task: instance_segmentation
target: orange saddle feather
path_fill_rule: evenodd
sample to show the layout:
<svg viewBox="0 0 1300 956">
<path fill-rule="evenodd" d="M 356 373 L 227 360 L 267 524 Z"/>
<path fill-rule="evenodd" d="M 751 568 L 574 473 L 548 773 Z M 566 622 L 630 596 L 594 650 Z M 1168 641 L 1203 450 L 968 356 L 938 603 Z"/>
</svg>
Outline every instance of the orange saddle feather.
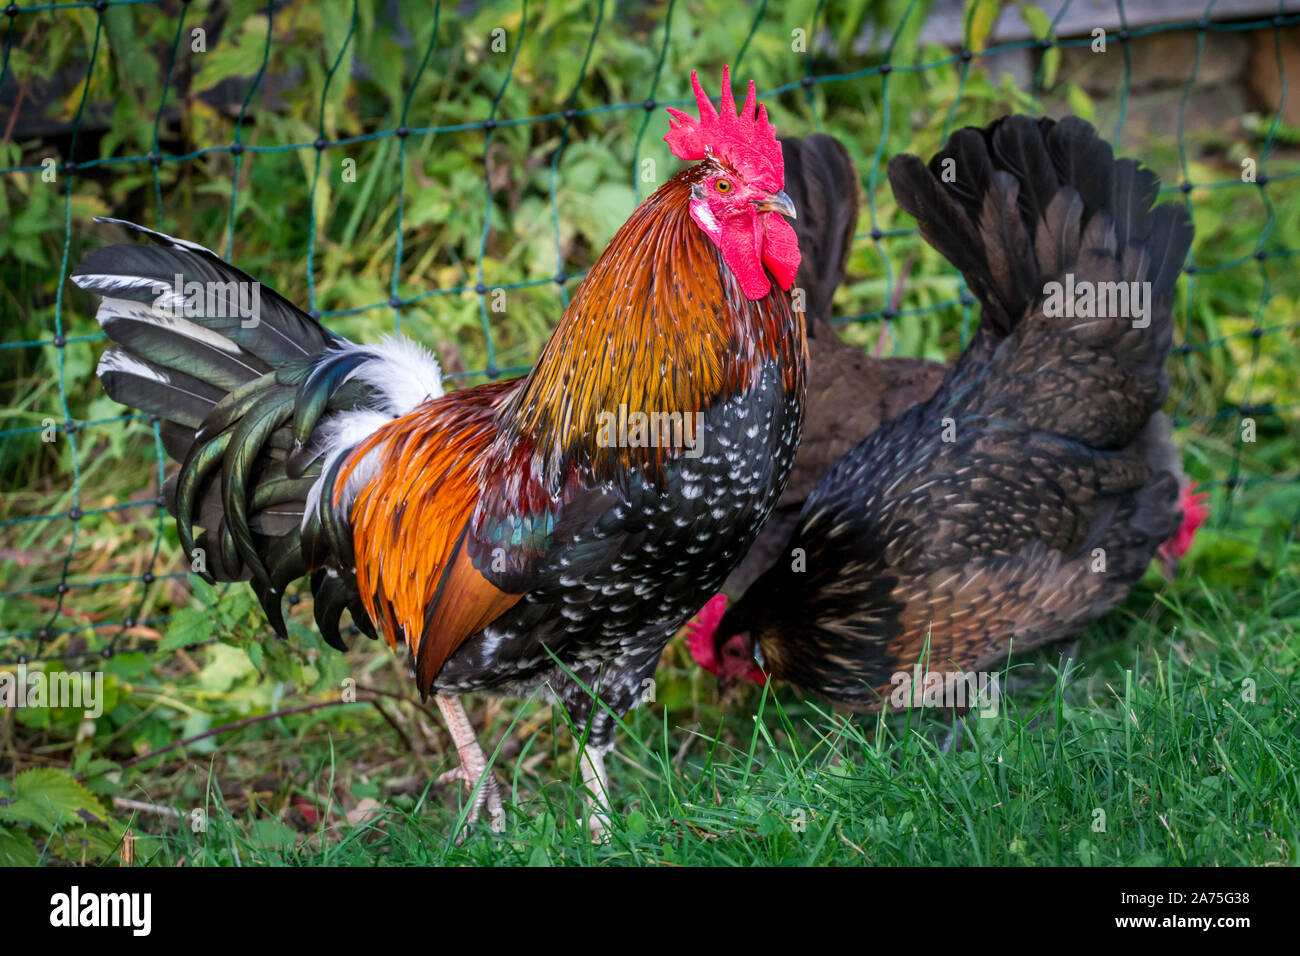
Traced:
<svg viewBox="0 0 1300 956">
<path fill-rule="evenodd" d="M 419 690 L 426 696 L 443 664 L 469 636 L 480 631 L 523 597 L 496 589 L 474 566 L 465 544 L 470 518 L 479 499 L 478 466 L 497 435 L 496 412 L 517 386 L 517 380 L 459 390 L 427 402 L 376 431 L 352 452 L 334 487 L 336 505 L 354 472 L 369 473 L 352 504 L 351 519 L 356 560 L 356 579 L 363 603 L 390 645 L 396 649 L 399 636 L 415 657 Z"/>
</svg>

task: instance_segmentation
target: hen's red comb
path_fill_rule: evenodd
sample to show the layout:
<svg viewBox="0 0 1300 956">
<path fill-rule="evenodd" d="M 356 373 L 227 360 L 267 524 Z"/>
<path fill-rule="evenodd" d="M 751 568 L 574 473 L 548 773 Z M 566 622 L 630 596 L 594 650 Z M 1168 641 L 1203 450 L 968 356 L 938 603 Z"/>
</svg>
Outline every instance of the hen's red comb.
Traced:
<svg viewBox="0 0 1300 956">
<path fill-rule="evenodd" d="M 719 593 L 708 601 L 687 625 L 687 648 L 694 661 L 703 669 L 721 679 L 728 677 L 725 673 L 724 660 L 719 657 L 715 644 L 715 633 L 720 625 L 727 607 L 727 600 L 724 594 Z M 746 679 L 761 686 L 766 684 L 767 676 L 754 660 L 749 660 L 748 664 L 732 671 L 731 677 L 742 676 Z M 723 647 L 734 647 L 742 652 L 746 645 L 741 635 L 732 635 Z"/>
<path fill-rule="evenodd" d="M 1175 562 L 1182 558 L 1190 548 L 1197 530 L 1209 516 L 1210 510 L 1206 502 L 1209 497 L 1209 492 L 1196 492 L 1196 482 L 1189 482 L 1181 489 L 1179 505 L 1183 512 L 1183 521 L 1177 532 L 1167 541 L 1160 546 L 1159 553 L 1167 562 Z"/>
<path fill-rule="evenodd" d="M 711 598 L 687 625 L 687 647 L 694 661 L 702 668 L 716 676 L 721 674 L 722 668 L 714 644 L 714 634 L 726 610 L 727 602 L 725 595 L 720 593 Z"/>
<path fill-rule="evenodd" d="M 696 71 L 692 71 L 691 78 L 700 114 L 697 119 L 682 111 L 669 107 L 671 129 L 664 138 L 674 155 L 685 160 L 700 160 L 710 153 L 720 157 L 752 184 L 774 192 L 784 187 L 783 155 L 764 106 L 759 104 L 755 115 L 756 91 L 754 81 L 750 81 L 744 107 L 738 113 L 731 87 L 729 68 L 723 67 L 721 112 L 715 109 L 699 82 Z"/>
</svg>

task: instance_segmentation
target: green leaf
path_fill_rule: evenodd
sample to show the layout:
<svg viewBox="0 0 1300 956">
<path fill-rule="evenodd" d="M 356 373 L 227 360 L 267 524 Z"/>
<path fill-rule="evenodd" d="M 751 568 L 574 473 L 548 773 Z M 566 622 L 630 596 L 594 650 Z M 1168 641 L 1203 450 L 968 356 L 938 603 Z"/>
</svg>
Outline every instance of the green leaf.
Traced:
<svg viewBox="0 0 1300 956">
<path fill-rule="evenodd" d="M 367 798 L 373 798 L 377 799 L 380 795 L 381 789 L 378 784 L 369 782 L 359 782 L 354 784 L 350 788 L 350 792 L 359 799 Z"/>
<path fill-rule="evenodd" d="M 256 677 L 256 673 L 248 657 L 241 648 L 230 647 L 224 644 L 212 645 L 208 653 L 209 659 L 197 679 L 197 683 L 203 690 L 214 693 L 226 693 L 239 681 L 251 676 Z"/>
<path fill-rule="evenodd" d="M 122 5 L 110 5 L 102 14 L 109 46 L 112 50 L 122 86 L 134 92 L 148 84 L 154 75 L 150 57 L 141 54 L 135 41 L 138 29 L 133 20 L 133 12 L 130 7 Z"/>
<path fill-rule="evenodd" d="M 257 74 L 262 64 L 268 25 L 265 15 L 254 15 L 245 20 L 238 34 L 228 26 L 219 39 L 208 38 L 208 52 L 194 55 L 201 58 L 201 65 L 194 81 L 194 92 L 200 92 L 212 88 L 223 80 L 232 77 L 251 77 Z"/>
<path fill-rule="evenodd" d="M 1000 12 L 1002 0 L 970 0 L 964 18 L 968 48 L 977 53 L 984 49 Z"/>
<path fill-rule="evenodd" d="M 200 577 L 192 576 L 190 580 L 192 592 L 196 601 L 205 607 L 209 607 L 217 603 L 222 596 L 222 586 L 211 584 Z"/>
<path fill-rule="evenodd" d="M 1046 38 L 1050 35 L 1052 26 L 1051 18 L 1040 8 L 1032 4 L 1022 2 L 1017 5 L 1020 13 L 1025 22 L 1030 28 L 1035 38 L 1040 40 Z"/>
<path fill-rule="evenodd" d="M 527 865 L 531 867 L 545 867 L 552 866 L 544 844 L 535 846 L 529 858 Z"/>
<path fill-rule="evenodd" d="M 1082 865 L 1091 866 L 1098 864 L 1098 854 L 1096 849 L 1086 837 L 1079 840 L 1076 849 Z"/>
<path fill-rule="evenodd" d="M 57 856 L 76 862 L 95 860 L 107 860 L 118 852 L 126 830 L 119 823 L 108 826 L 93 825 L 62 829 L 49 841 L 49 851 Z M 136 837 L 135 851 L 138 856 L 147 857 L 156 852 L 156 842 L 153 837 Z"/>
<path fill-rule="evenodd" d="M 1072 111 L 1081 118 L 1089 122 L 1093 122 L 1094 118 L 1093 100 L 1078 84 L 1070 84 L 1067 90 L 1067 100 Z"/>
<path fill-rule="evenodd" d="M 1052 34 L 1052 20 L 1043 10 L 1033 4 L 1021 2 L 1017 4 L 1017 8 L 1036 40 L 1050 39 Z M 1049 89 L 1054 85 L 1060 62 L 1060 48 L 1053 44 L 1043 55 L 1039 72 L 1042 89 Z"/>
<path fill-rule="evenodd" d="M 212 728 L 212 720 L 209 714 L 197 712 L 189 715 L 182 726 L 181 735 L 184 740 L 201 735 Z M 215 751 L 218 745 L 216 736 L 190 742 L 186 745 L 187 749 L 197 753 L 210 753 Z"/>
<path fill-rule="evenodd" d="M 207 641 L 212 636 L 212 616 L 207 610 L 196 608 L 185 608 L 175 613 L 170 621 L 164 638 L 158 645 L 158 652 L 164 652 Z"/>
<path fill-rule="evenodd" d="M 1061 50 L 1059 46 L 1053 45 L 1043 56 L 1041 68 L 1041 84 L 1044 89 L 1049 89 L 1054 85 L 1059 67 Z"/>
<path fill-rule="evenodd" d="M 0 864 L 7 866 L 34 866 L 38 861 L 39 857 L 32 840 L 21 832 L 15 833 L 0 827 Z"/>
<path fill-rule="evenodd" d="M 625 821 L 627 830 L 634 836 L 643 836 L 648 830 L 648 822 L 645 814 L 640 811 L 633 811 L 626 816 Z"/>
<path fill-rule="evenodd" d="M 50 830 L 57 823 L 101 823 L 109 819 L 108 812 L 92 793 L 64 770 L 40 768 L 23 772 L 14 781 L 11 795 L 0 799 L 0 819 L 12 822 L 37 824 Z"/>
<path fill-rule="evenodd" d="M 293 829 L 277 819 L 262 819 L 254 822 L 250 831 L 250 836 L 253 843 L 259 847 L 284 851 L 292 849 L 297 837 L 297 832 Z"/>
</svg>

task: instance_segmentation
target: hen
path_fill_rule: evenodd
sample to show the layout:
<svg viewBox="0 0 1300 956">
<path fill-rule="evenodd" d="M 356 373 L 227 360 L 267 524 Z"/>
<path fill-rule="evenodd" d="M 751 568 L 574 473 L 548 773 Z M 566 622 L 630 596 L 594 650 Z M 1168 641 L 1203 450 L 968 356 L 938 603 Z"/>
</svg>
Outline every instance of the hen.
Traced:
<svg viewBox="0 0 1300 956">
<path fill-rule="evenodd" d="M 618 719 L 643 700 L 666 641 L 725 579 L 782 493 L 799 439 L 804 393 L 805 325 L 789 294 L 800 261 L 778 143 L 752 83 L 738 112 L 725 69 L 720 113 L 691 74 L 700 118 L 675 110 L 666 140 L 677 157 L 693 162 L 638 207 L 588 273 L 531 372 L 522 378 L 443 393 L 435 360 L 407 340 L 363 347 L 344 340 L 203 247 L 133 226 L 159 245 L 116 245 L 89 252 L 72 276 L 77 285 L 105 297 L 97 317 L 114 344 L 100 360 L 99 375 L 111 397 L 161 419 L 164 446 L 182 464 L 167 497 L 184 546 L 215 580 L 250 579 L 271 624 L 283 636 L 282 598 L 292 581 L 310 574 L 316 623 L 328 642 L 342 648 L 338 618 L 345 608 L 360 629 L 406 651 L 421 695 L 434 694 L 460 753 L 458 776 L 472 791 L 470 821 L 486 806 L 495 827 L 502 823 L 500 794 L 458 696 L 474 691 L 521 697 L 544 691 L 564 707 L 585 747 L 581 761 L 594 836 L 602 833 L 608 804 L 604 763 Z M 225 307 L 238 292 L 243 309 Z"/>
<path fill-rule="evenodd" d="M 833 295 L 844 280 L 860 208 L 858 177 L 847 150 L 839 141 L 823 134 L 781 140 L 786 172 L 786 191 L 800 214 L 794 224 L 802 257 L 794 288 L 802 292 L 808 326 L 808 389 L 802 438 L 787 488 L 743 560 L 728 578 L 723 590 L 735 599 L 776 559 L 793 530 L 805 500 L 828 469 L 882 423 L 935 393 L 946 369 L 942 364 L 912 357 L 877 357 L 840 338 L 830 322 Z"/>
<path fill-rule="evenodd" d="M 932 397 L 883 425 L 830 469 L 810 496 L 781 557 L 725 614 L 708 638 L 726 682 L 753 675 L 746 656 L 754 652 L 769 674 L 857 708 L 914 705 L 913 667 L 960 674 L 991 668 L 1008 654 L 1067 636 L 1118 603 L 1180 526 L 1182 472 L 1160 407 L 1169 385 L 1164 368 L 1171 338 L 1173 289 L 1192 238 L 1190 218 L 1178 204 L 1156 205 L 1158 179 L 1134 160 L 1116 158 L 1090 125 L 1074 117 L 1055 122 L 1017 116 L 955 133 L 927 166 L 911 155 L 890 162 L 890 181 L 900 206 L 917 219 L 922 236 L 960 270 L 982 306 L 979 332 Z"/>
</svg>

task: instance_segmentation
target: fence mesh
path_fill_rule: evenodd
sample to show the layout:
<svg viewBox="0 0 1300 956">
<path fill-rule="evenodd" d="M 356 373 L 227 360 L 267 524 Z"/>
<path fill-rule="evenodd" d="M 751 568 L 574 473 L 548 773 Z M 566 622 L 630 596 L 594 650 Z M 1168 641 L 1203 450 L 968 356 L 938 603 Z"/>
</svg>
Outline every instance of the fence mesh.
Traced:
<svg viewBox="0 0 1300 956">
<path fill-rule="evenodd" d="M 475 380 L 526 372 L 509 326 L 492 319 L 491 296 L 520 291 L 553 322 L 599 249 L 574 245 L 558 195 L 566 185 L 565 155 L 584 138 L 610 141 L 625 158 L 633 196 L 643 199 L 645 159 L 662 133 L 664 106 L 689 103 L 683 79 L 694 65 L 714 78 L 726 61 L 741 82 L 756 40 L 791 45 L 790 16 L 762 2 L 740 13 L 747 25 L 738 49 L 688 52 L 692 21 L 673 2 L 636 9 L 626 24 L 600 0 L 574 9 L 571 49 L 582 58 L 548 113 L 509 115 L 520 52 L 528 48 L 538 3 L 503 7 L 490 41 L 505 52 L 471 96 L 447 87 L 448 63 L 464 56 L 464 17 L 442 6 L 324 3 L 323 91 L 312 132 L 269 145 L 262 138 L 304 129 L 277 122 L 266 101 L 305 79 L 275 72 L 276 33 L 308 8 L 274 2 L 231 6 L 213 27 L 213 9 L 165 0 L 8 5 L 0 74 L 2 147 L 6 230 L 62 233 L 45 301 L 6 302 L 6 311 L 31 306 L 48 321 L 35 336 L 11 334 L 33 326 L 8 317 L 0 355 L 12 376 L 50 382 L 28 402 L 15 386 L 1 440 L 54 446 L 37 469 L 40 489 L 20 495 L 22 475 L 6 466 L 7 501 L 1 512 L 0 663 L 116 654 L 155 639 L 188 569 L 177 559 L 158 492 L 166 469 L 158 423 L 135 413 L 99 414 L 84 399 L 89 369 L 68 359 L 72 347 L 101 340 L 88 299 L 66 280 L 81 250 L 101 240 L 87 212 L 118 213 L 88 204 L 86 186 L 121 180 L 158 229 L 209 244 L 245 268 L 237 247 L 248 233 L 297 231 L 275 280 L 302 284 L 311 313 L 360 337 L 413 329 L 407 319 L 475 299 L 482 367 L 457 369 L 448 377 Z M 1283 36 L 1300 18 L 1285 2 L 1263 18 L 1222 19 L 1210 0 L 1199 18 L 1128 28 L 1124 3 L 1115 3 L 1122 68 L 1106 133 L 1119 145 L 1128 117 L 1133 64 L 1129 46 L 1158 33 L 1193 35 L 1197 51 L 1178 99 L 1176 176 L 1165 175 L 1163 190 L 1188 205 L 1201 234 L 1207 209 L 1197 198 L 1223 190 L 1237 195 L 1243 243 L 1195 247 L 1178 305 L 1170 406 L 1179 440 L 1202 451 L 1188 467 L 1213 494 L 1213 523 L 1222 533 L 1253 541 L 1234 513 L 1261 500 L 1259 489 L 1295 483 L 1294 461 L 1260 454 L 1240 426 L 1247 418 L 1286 441 L 1298 403 L 1259 398 L 1261 381 L 1286 378 L 1275 357 L 1293 347 L 1297 324 L 1276 307 L 1300 296 L 1292 261 L 1300 250 L 1278 243 L 1279 200 L 1294 204 L 1300 165 L 1273 160 L 1288 92 Z M 969 80 L 990 57 L 1031 50 L 1038 64 L 1018 107 L 1043 110 L 1050 51 L 1089 47 L 1092 36 L 1057 37 L 1055 29 L 1072 4 L 1063 4 L 1045 35 L 1017 42 L 939 49 L 926 44 L 907 62 L 895 62 L 895 47 L 928 7 L 913 0 L 853 71 L 828 72 L 817 38 L 825 25 L 824 1 L 811 8 L 805 49 L 763 72 L 785 71 L 759 91 L 787 133 L 820 131 L 830 101 L 860 98 L 875 135 L 858 138 L 865 198 L 859 256 L 870 289 L 893 290 L 902 277 L 901 297 L 874 296 L 879 306 L 836 316 L 841 329 L 882 326 L 888 339 L 927 317 L 966 338 L 976 315 L 955 271 L 935 261 L 933 274 L 909 273 L 899 250 L 917 248 L 916 230 L 887 216 L 883 171 L 896 139 L 921 124 L 894 88 L 912 73 L 955 81 L 940 133 L 1005 112 L 1005 101 L 968 103 Z M 1236 31 L 1272 33 L 1283 100 L 1259 132 L 1254 181 L 1229 173 L 1204 179 L 1185 130 L 1207 37 Z M 388 263 L 387 297 L 342 287 L 324 305 L 319 275 L 325 246 L 356 245 L 356 215 L 340 229 L 328 206 L 337 155 L 362 151 L 365 164 L 383 163 L 396 192 L 394 224 L 364 252 Z M 453 261 L 465 282 L 430 281 L 429 266 L 446 260 L 445 250 L 424 250 L 417 269 L 410 268 L 411 243 L 430 229 L 425 206 L 438 173 L 411 161 L 415 145 L 450 137 L 445 148 L 461 152 L 476 135 L 482 205 L 443 210 L 477 233 L 477 262 Z M 554 272 L 541 275 L 537 259 L 487 269 L 489 245 L 501 230 L 498 139 L 514 128 L 538 126 L 545 132 L 544 149 L 528 176 L 546 202 L 535 222 L 554 244 Z M 77 47 L 84 74 L 60 104 L 71 123 L 11 144 L 31 71 L 65 43 Z M 193 96 L 195 30 L 217 33 L 213 45 L 242 28 L 238 18 L 265 18 L 244 29 L 242 85 L 218 111 Z M 357 76 L 394 75 L 402 91 L 396 124 L 351 135 L 331 135 L 344 92 L 356 96 Z M 308 191 L 306 222 L 276 222 L 273 195 L 250 196 L 248 165 L 280 153 L 298 157 Z M 122 106 L 97 99 L 110 55 L 115 71 L 153 70 L 157 104 L 148 117 L 129 117 L 148 152 L 132 152 L 111 130 L 125 118 Z M 149 492 L 115 500 L 108 477 L 95 467 L 107 429 L 118 426 L 126 446 L 151 459 Z M 625 101 L 596 102 L 612 84 L 589 79 L 593 63 L 629 43 L 641 44 L 649 71 L 624 80 Z M 145 521 L 149 544 L 89 560 L 106 525 Z M 194 195 L 219 196 L 225 219 L 200 236 L 183 231 Z M 356 37 L 387 28 L 400 40 L 395 63 L 361 61 Z M 124 34 L 145 17 L 171 39 L 159 49 L 134 49 Z M 18 204 L 40 188 L 59 192 L 40 222 L 23 221 Z M 416 93 L 437 95 L 442 123 L 421 126 Z M 1233 366 L 1232 387 L 1207 395 L 1204 384 L 1223 365 Z M 1235 301 L 1215 283 L 1226 275 L 1254 301 Z M 1226 304 L 1242 321 L 1233 326 L 1203 320 Z M 920 153 L 937 147 L 936 140 L 911 144 Z M 83 132 L 97 116 L 95 143 Z M 194 140 L 230 131 L 219 141 Z"/>
</svg>

